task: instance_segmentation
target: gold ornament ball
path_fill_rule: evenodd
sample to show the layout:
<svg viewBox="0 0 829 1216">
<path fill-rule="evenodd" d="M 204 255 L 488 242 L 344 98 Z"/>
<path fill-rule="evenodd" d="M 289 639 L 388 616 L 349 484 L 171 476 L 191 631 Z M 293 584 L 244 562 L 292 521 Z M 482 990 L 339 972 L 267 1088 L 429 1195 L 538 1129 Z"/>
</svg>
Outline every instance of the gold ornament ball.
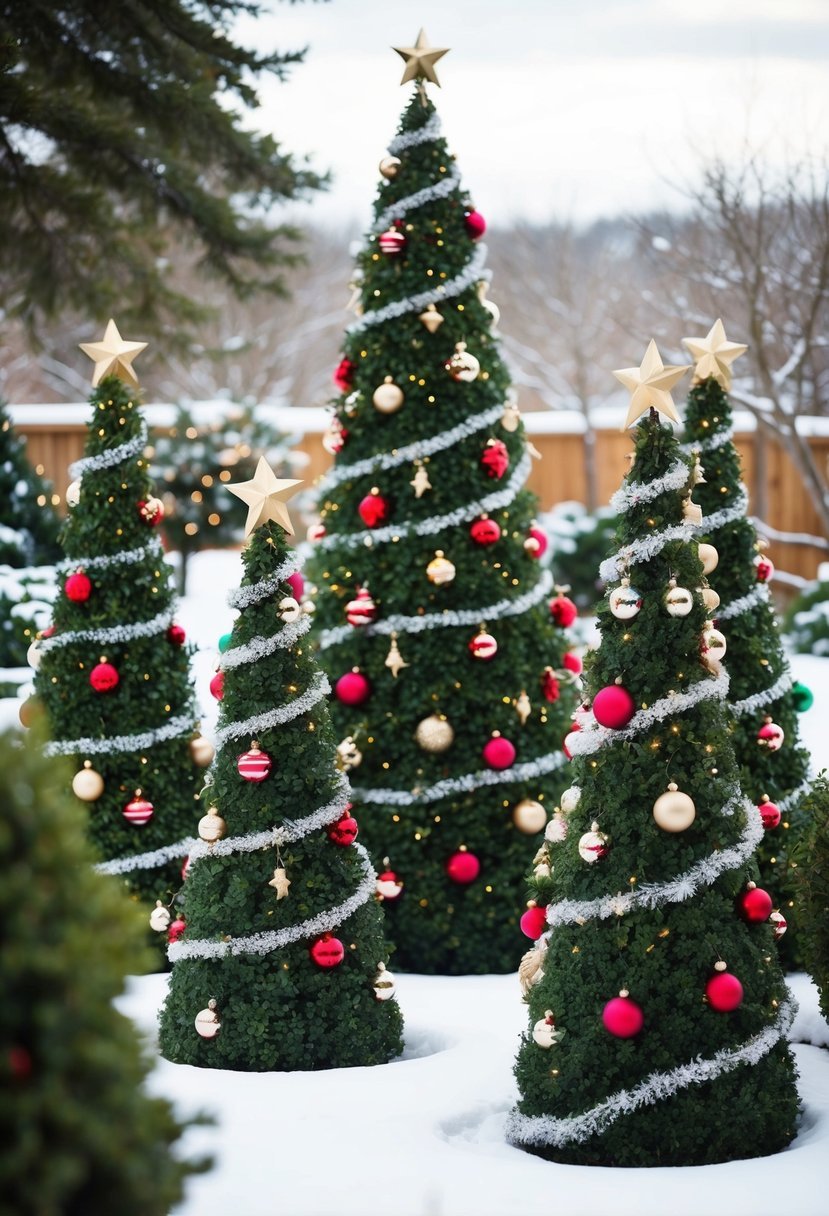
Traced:
<svg viewBox="0 0 829 1216">
<path fill-rule="evenodd" d="M 211 1039 L 217 1035 L 222 1027 L 217 1010 L 217 1000 L 211 999 L 208 1003 L 208 1007 L 197 1014 L 194 1023 L 196 1031 L 202 1038 Z"/>
<path fill-rule="evenodd" d="M 375 996 L 377 1000 L 383 1002 L 393 998 L 395 994 L 395 983 L 394 976 L 388 971 L 383 963 L 378 964 L 378 970 L 373 982 L 373 988 Z"/>
<path fill-rule="evenodd" d="M 716 568 L 718 564 L 719 556 L 715 547 L 706 543 L 701 543 L 698 548 L 698 552 L 699 558 L 702 563 L 704 573 L 707 575 L 713 572 Z"/>
<path fill-rule="evenodd" d="M 416 742 L 422 750 L 433 753 L 441 753 L 447 750 L 452 744 L 454 740 L 454 730 L 447 720 L 436 715 L 430 715 L 419 723 L 415 732 Z"/>
<path fill-rule="evenodd" d="M 104 791 L 104 781 L 100 774 L 93 769 L 90 761 L 85 761 L 84 767 L 75 774 L 72 780 L 72 789 L 76 796 L 83 801 L 90 802 L 96 801 Z"/>
<path fill-rule="evenodd" d="M 671 782 L 668 787 L 668 791 L 657 799 L 653 807 L 653 816 L 656 823 L 662 830 L 672 833 L 684 832 L 693 823 L 696 816 L 695 804 L 688 795 L 678 790 L 677 784 Z"/>
<path fill-rule="evenodd" d="M 381 159 L 378 167 L 381 175 L 387 180 L 393 180 L 398 174 L 402 161 L 394 156 L 386 156 Z"/>
<path fill-rule="evenodd" d="M 701 598 L 707 611 L 712 612 L 716 610 L 720 604 L 720 597 L 714 589 L 709 587 L 705 587 L 700 589 Z"/>
<path fill-rule="evenodd" d="M 383 383 L 375 389 L 372 398 L 373 406 L 382 414 L 393 414 L 400 409 L 404 401 L 404 395 L 402 391 L 393 381 L 392 376 L 386 376 Z"/>
<path fill-rule="evenodd" d="M 713 627 L 712 623 L 708 623 L 703 632 L 703 644 L 707 653 L 705 657 L 711 659 L 718 661 L 722 659 L 726 652 L 727 648 L 727 641 L 723 633 Z"/>
<path fill-rule="evenodd" d="M 42 707 L 41 703 L 37 697 L 31 696 L 26 701 L 21 704 L 18 713 L 20 723 L 25 728 L 29 729 L 42 712 Z"/>
<path fill-rule="evenodd" d="M 212 743 L 208 739 L 200 735 L 192 739 L 190 743 L 190 751 L 193 762 L 202 767 L 208 767 L 212 761 L 215 754 L 215 749 Z"/>
<path fill-rule="evenodd" d="M 542 805 L 533 799 L 525 798 L 518 802 L 513 808 L 512 817 L 515 827 L 521 832 L 529 835 L 538 833 L 545 828 L 547 821 L 547 815 Z"/>
<path fill-rule="evenodd" d="M 75 479 L 67 487 L 65 494 L 65 500 L 68 507 L 73 508 L 79 504 L 81 491 L 81 479 Z"/>
<path fill-rule="evenodd" d="M 226 824 L 224 820 L 219 814 L 216 808 L 211 808 L 206 815 L 199 820 L 198 827 L 198 834 L 201 839 L 209 843 L 213 843 L 221 839 L 225 835 Z"/>
<path fill-rule="evenodd" d="M 448 584 L 454 580 L 456 573 L 456 569 L 453 563 L 445 557 L 442 550 L 437 550 L 434 558 L 427 564 L 426 573 L 429 581 L 438 586 Z"/>
</svg>

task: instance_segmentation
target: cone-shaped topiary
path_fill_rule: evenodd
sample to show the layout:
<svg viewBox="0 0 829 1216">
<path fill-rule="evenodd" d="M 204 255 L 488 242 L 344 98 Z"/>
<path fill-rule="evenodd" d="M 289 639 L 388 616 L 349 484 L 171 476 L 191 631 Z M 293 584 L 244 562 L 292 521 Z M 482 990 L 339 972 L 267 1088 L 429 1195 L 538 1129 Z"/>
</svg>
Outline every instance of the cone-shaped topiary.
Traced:
<svg viewBox="0 0 829 1216">
<path fill-rule="evenodd" d="M 255 528 L 244 554 L 245 575 L 229 603 L 241 611 L 221 661 L 220 709 L 216 761 L 208 777 L 199 832 L 203 842 L 192 849 L 186 887 L 187 932 L 168 949 L 174 967 L 161 1020 L 161 1050 L 171 1060 L 200 1066 L 255 1071 L 332 1068 L 386 1062 L 400 1051 L 401 1019 L 387 962 L 382 911 L 375 898 L 376 875 L 357 835 L 347 779 L 336 768 L 336 750 L 325 699 L 330 686 L 312 657 L 305 637 L 310 622 L 297 603 L 298 562 L 287 550 L 283 528 L 291 529 L 283 499 L 297 482 L 277 480 L 263 458 L 252 481 L 230 487 L 250 504 L 249 529 Z"/>
<path fill-rule="evenodd" d="M 804 805 L 808 825 L 799 843 L 794 857 L 797 864 L 796 910 L 801 927 L 802 951 L 806 969 L 818 988 L 821 1012 L 829 1021 L 829 781 L 824 771 L 816 778 Z"/>
<path fill-rule="evenodd" d="M 516 1071 L 521 1098 L 507 1125 L 510 1141 L 548 1158 L 569 1163 L 637 1166 L 700 1164 L 766 1154 L 782 1149 L 794 1135 L 797 1106 L 794 1071 L 785 1035 L 794 1013 L 774 950 L 770 898 L 757 887 L 752 855 L 763 830 L 758 810 L 742 795 L 723 708 L 727 680 L 712 657 L 716 640 L 704 633 L 703 570 L 681 502 L 690 471 L 671 432 L 652 414 L 637 429 L 635 463 L 613 504 L 619 512 L 618 552 L 601 566 L 609 597 L 598 607 L 602 643 L 589 664 L 588 690 L 592 704 L 569 741 L 572 781 L 532 881 L 532 894 L 547 932 L 522 965 L 532 1027 L 520 1046 Z"/>
<path fill-rule="evenodd" d="M 142 1085 L 149 1066 L 143 1061 L 133 1025 L 111 1005 L 140 954 L 141 919 L 113 882 L 92 873 L 93 853 L 85 839 L 82 813 L 66 791 L 67 775 L 55 761 L 44 764 L 40 748 L 11 742 L 0 738 L 0 860 L 3 872 L 0 900 L 4 937 L 0 975 L 4 997 L 0 1005 L 0 1065 L 1 1101 L 0 1210 L 19 1216 L 165 1216 L 182 1197 L 184 1179 L 196 1168 L 171 1152 L 184 1131 L 166 1100 L 148 1097 Z"/>
</svg>

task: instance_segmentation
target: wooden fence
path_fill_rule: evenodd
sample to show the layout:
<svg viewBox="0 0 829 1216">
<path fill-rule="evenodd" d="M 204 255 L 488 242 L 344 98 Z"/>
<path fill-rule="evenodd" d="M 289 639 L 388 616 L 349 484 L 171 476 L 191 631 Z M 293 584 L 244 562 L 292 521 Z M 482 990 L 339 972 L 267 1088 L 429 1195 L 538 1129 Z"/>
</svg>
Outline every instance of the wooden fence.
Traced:
<svg viewBox="0 0 829 1216">
<path fill-rule="evenodd" d="M 88 406 L 14 406 L 9 409 L 16 428 L 26 440 L 29 460 L 51 480 L 61 501 L 66 490 L 69 464 L 82 455 Z M 533 463 L 529 484 L 539 497 L 543 511 L 563 501 L 586 501 L 585 441 L 582 432 L 549 433 L 550 415 L 527 412 L 523 417 L 529 434 L 541 457 Z M 779 532 L 822 538 L 821 523 L 786 453 L 775 442 L 765 441 L 762 463 L 765 468 L 765 519 Z M 324 416 L 322 409 L 280 409 L 279 429 L 299 435 L 297 447 L 308 455 L 308 464 L 301 475 L 313 483 L 332 463 L 320 442 Z M 601 429 L 594 432 L 598 503 L 607 503 L 629 467 L 625 456 L 631 449 L 631 437 L 617 430 Z M 792 544 L 773 540 L 770 553 L 778 570 L 813 579 L 819 562 L 829 559 L 829 544 Z M 758 443 L 756 432 L 746 431 L 735 436 L 750 494 L 751 510 L 755 510 Z M 829 435 L 818 434 L 809 439 L 818 465 L 825 469 L 829 460 Z M 166 425 L 170 407 L 145 406 L 145 415 L 150 427 Z"/>
</svg>

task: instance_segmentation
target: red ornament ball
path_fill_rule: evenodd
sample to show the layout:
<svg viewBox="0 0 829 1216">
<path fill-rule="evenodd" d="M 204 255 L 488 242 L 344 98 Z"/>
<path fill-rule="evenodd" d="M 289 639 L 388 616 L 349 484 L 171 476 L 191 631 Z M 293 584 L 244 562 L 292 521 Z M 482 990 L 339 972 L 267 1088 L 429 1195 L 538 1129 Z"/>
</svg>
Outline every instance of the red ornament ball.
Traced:
<svg viewBox="0 0 829 1216">
<path fill-rule="evenodd" d="M 352 807 L 349 803 L 338 820 L 328 826 L 327 833 L 330 840 L 338 846 L 345 847 L 350 845 L 356 840 L 358 833 L 358 825 L 356 820 L 350 813 Z"/>
<path fill-rule="evenodd" d="M 572 625 L 578 614 L 576 605 L 571 599 L 562 593 L 558 593 L 549 603 L 549 610 L 555 624 L 563 628 L 567 628 Z"/>
<path fill-rule="evenodd" d="M 183 645 L 186 639 L 186 633 L 182 626 L 176 623 L 172 623 L 168 628 L 167 633 L 167 638 L 170 643 L 177 646 Z"/>
<path fill-rule="evenodd" d="M 767 719 L 757 734 L 758 743 L 769 751 L 774 752 L 781 748 L 785 738 L 785 734 L 782 728 L 770 719 Z"/>
<path fill-rule="evenodd" d="M 500 479 L 509 467 L 509 453 L 505 444 L 502 440 L 490 438 L 480 458 L 480 462 L 490 478 Z"/>
<path fill-rule="evenodd" d="M 390 508 L 388 500 L 383 497 L 375 487 L 371 492 L 362 499 L 358 506 L 358 512 L 364 524 L 369 528 L 374 528 L 385 522 L 389 518 Z"/>
<path fill-rule="evenodd" d="M 737 1008 L 742 1003 L 743 995 L 743 986 L 737 977 L 726 971 L 719 971 L 710 978 L 706 986 L 706 993 L 710 1006 L 718 1012 L 730 1012 Z"/>
<path fill-rule="evenodd" d="M 89 676 L 89 683 L 96 692 L 103 693 L 110 691 L 118 685 L 120 678 L 117 670 L 110 662 L 102 661 L 93 667 Z"/>
<path fill-rule="evenodd" d="M 356 366 L 353 361 L 347 357 L 343 357 L 334 372 L 333 376 L 334 384 L 341 392 L 346 393 L 352 388 Z"/>
<path fill-rule="evenodd" d="M 601 689 L 593 699 L 592 704 L 593 715 L 600 725 L 612 729 L 622 729 L 633 717 L 635 710 L 635 704 L 631 695 L 624 687 L 614 684 Z"/>
<path fill-rule="evenodd" d="M 497 542 L 501 536 L 501 528 L 495 520 L 485 516 L 473 522 L 470 527 L 470 535 L 475 544 L 485 546 Z"/>
<path fill-rule="evenodd" d="M 484 233 L 486 229 L 486 222 L 481 213 L 476 210 L 471 210 L 464 213 L 464 225 L 469 236 L 474 240 L 478 240 Z"/>
<path fill-rule="evenodd" d="M 782 818 L 782 814 L 778 806 L 769 800 L 768 796 L 764 795 L 758 808 L 760 812 L 764 829 L 768 831 L 776 829 L 779 825 Z"/>
<path fill-rule="evenodd" d="M 773 902 L 769 894 L 761 888 L 753 885 L 743 893 L 739 901 L 740 912 L 744 919 L 750 923 L 761 923 L 767 921 L 773 908 Z"/>
<path fill-rule="evenodd" d="M 358 706 L 367 700 L 371 692 L 371 685 L 367 677 L 355 669 L 346 673 L 337 680 L 334 687 L 335 696 L 341 703 L 351 706 Z"/>
<path fill-rule="evenodd" d="M 380 234 L 378 238 L 378 244 L 381 252 L 388 256 L 393 257 L 400 256 L 405 250 L 407 243 L 407 239 L 403 233 L 392 227 Z"/>
<path fill-rule="evenodd" d="M 244 780 L 254 783 L 262 782 L 269 776 L 272 766 L 272 758 L 267 752 L 263 751 L 254 743 L 248 751 L 240 755 L 237 760 L 237 770 Z"/>
<path fill-rule="evenodd" d="M 123 807 L 123 814 L 126 820 L 135 825 L 141 826 L 147 823 L 154 815 L 154 805 L 142 796 L 141 789 L 135 791 L 134 798 Z"/>
<path fill-rule="evenodd" d="M 560 696 L 560 687 L 559 682 L 552 668 L 547 666 L 542 674 L 541 679 L 541 689 L 544 699 L 550 703 L 556 702 Z"/>
<path fill-rule="evenodd" d="M 218 670 L 211 679 L 209 686 L 209 690 L 212 695 L 217 701 L 221 701 L 223 698 L 224 672 Z"/>
<path fill-rule="evenodd" d="M 66 579 L 64 589 L 67 599 L 75 603 L 82 603 L 88 600 L 92 591 L 92 583 L 88 576 L 82 571 L 77 571 Z"/>
<path fill-rule="evenodd" d="M 305 588 L 303 576 L 299 571 L 296 571 L 285 580 L 291 588 L 293 596 L 299 603 L 302 600 Z"/>
<path fill-rule="evenodd" d="M 538 940 L 547 928 L 546 913 L 546 907 L 533 906 L 528 908 L 522 915 L 520 919 L 520 929 L 530 940 Z"/>
<path fill-rule="evenodd" d="M 474 854 L 464 850 L 460 850 L 451 855 L 446 863 L 445 869 L 450 880 L 460 885 L 467 885 L 475 881 L 480 872 L 480 862 Z"/>
<path fill-rule="evenodd" d="M 755 562 L 755 569 L 758 582 L 767 583 L 773 578 L 775 572 L 775 568 L 771 560 L 763 556 L 758 556 Z"/>
<path fill-rule="evenodd" d="M 642 1029 L 644 1022 L 644 1015 L 641 1007 L 626 994 L 621 994 L 617 997 L 613 998 L 605 1004 L 602 1014 L 602 1021 L 605 1028 L 610 1034 L 620 1038 L 631 1038 L 636 1036 Z"/>
<path fill-rule="evenodd" d="M 576 675 L 581 675 L 583 668 L 583 662 L 580 656 L 573 652 L 566 652 L 562 658 L 563 667 L 568 671 Z"/>
<path fill-rule="evenodd" d="M 536 560 L 540 559 L 544 554 L 548 547 L 548 538 L 545 532 L 540 529 L 537 525 L 532 525 L 528 530 L 527 536 L 524 542 L 524 549 L 530 557 Z"/>
<path fill-rule="evenodd" d="M 347 603 L 345 609 L 347 622 L 354 627 L 360 627 L 374 621 L 377 616 L 377 607 L 367 587 L 362 587 L 357 590 L 355 598 Z"/>
<path fill-rule="evenodd" d="M 498 770 L 504 770 L 512 766 L 516 757 L 516 749 L 512 742 L 502 736 L 498 735 L 490 739 L 485 745 L 482 753 L 483 759 L 488 768 Z"/>
<path fill-rule="evenodd" d="M 165 515 L 163 503 L 158 498 L 150 497 L 146 500 L 140 500 L 137 504 L 137 508 L 140 519 L 149 527 L 155 527 L 159 526 Z"/>
<path fill-rule="evenodd" d="M 169 943 L 173 943 L 179 940 L 184 934 L 186 930 L 186 923 L 180 916 L 169 923 L 167 934 L 167 939 Z"/>
<path fill-rule="evenodd" d="M 345 955 L 345 950 L 342 942 L 331 934 L 327 933 L 312 943 L 309 951 L 311 958 L 317 966 L 326 969 L 335 967 L 341 964 Z"/>
</svg>

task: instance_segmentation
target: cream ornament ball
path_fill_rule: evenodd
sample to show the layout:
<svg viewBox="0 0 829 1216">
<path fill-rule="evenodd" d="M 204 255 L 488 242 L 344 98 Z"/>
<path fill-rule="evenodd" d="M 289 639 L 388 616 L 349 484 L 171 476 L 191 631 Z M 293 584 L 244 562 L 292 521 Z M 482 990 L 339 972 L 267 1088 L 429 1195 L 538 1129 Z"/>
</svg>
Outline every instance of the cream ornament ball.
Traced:
<svg viewBox="0 0 829 1216">
<path fill-rule="evenodd" d="M 615 618 L 626 621 L 634 618 L 639 612 L 642 606 L 642 598 L 640 594 L 635 588 L 631 587 L 629 579 L 623 578 L 620 586 L 612 590 L 609 595 L 609 606 L 611 613 Z"/>
<path fill-rule="evenodd" d="M 206 815 L 199 820 L 198 827 L 198 836 L 207 843 L 214 843 L 224 836 L 226 828 L 226 824 L 216 808 L 210 808 Z"/>
<path fill-rule="evenodd" d="M 456 575 L 456 569 L 453 563 L 445 557 L 443 550 L 437 550 L 435 556 L 428 564 L 426 570 L 427 578 L 436 586 L 445 585 L 453 581 Z"/>
<path fill-rule="evenodd" d="M 82 769 L 75 774 L 72 780 L 72 789 L 76 796 L 83 801 L 88 802 L 96 801 L 104 791 L 104 782 L 102 777 L 92 766 L 91 762 L 86 760 Z"/>
<path fill-rule="evenodd" d="M 279 601 L 277 608 L 277 616 L 285 623 L 294 623 L 302 616 L 302 610 L 297 600 L 291 596 L 287 596 Z"/>
<path fill-rule="evenodd" d="M 719 630 L 715 629 L 711 622 L 706 622 L 702 636 L 702 652 L 705 660 L 719 662 L 725 655 L 727 648 L 726 638 Z"/>
<path fill-rule="evenodd" d="M 686 588 L 678 586 L 675 579 L 670 579 L 664 599 L 665 607 L 669 615 L 680 618 L 687 616 L 692 610 L 694 601 L 691 591 Z"/>
<path fill-rule="evenodd" d="M 713 572 L 717 568 L 719 557 L 718 552 L 714 546 L 706 543 L 701 543 L 698 547 L 698 555 L 703 567 L 703 571 L 707 575 Z"/>
<path fill-rule="evenodd" d="M 465 342 L 460 342 L 456 344 L 454 352 L 445 363 L 446 370 L 455 381 L 462 382 L 472 382 L 477 378 L 480 372 L 480 362 L 466 350 Z"/>
<path fill-rule="evenodd" d="M 698 589 L 707 612 L 714 612 L 719 606 L 721 601 L 719 595 L 713 588 L 707 587 L 703 587 Z"/>
<path fill-rule="evenodd" d="M 395 983 L 394 976 L 386 969 L 385 964 L 381 962 L 378 965 L 377 973 L 373 981 L 373 987 L 375 998 L 379 1001 L 383 1002 L 392 999 L 395 995 Z"/>
<path fill-rule="evenodd" d="M 81 479 L 74 479 L 67 487 L 65 494 L 65 500 L 68 508 L 74 508 L 79 505 L 82 485 Z"/>
<path fill-rule="evenodd" d="M 578 806 L 581 796 L 581 787 L 574 785 L 565 790 L 561 795 L 559 802 L 562 812 L 566 815 L 571 814 Z"/>
<path fill-rule="evenodd" d="M 604 857 L 608 851 L 608 836 L 599 830 L 598 822 L 594 821 L 590 830 L 581 836 L 578 843 L 578 851 L 581 858 L 586 862 L 592 864 Z"/>
<path fill-rule="evenodd" d="M 169 910 L 160 900 L 156 900 L 156 904 L 149 917 L 150 928 L 157 932 L 166 932 L 169 927 L 171 919 L 171 915 Z"/>
<path fill-rule="evenodd" d="M 387 155 L 380 160 L 378 168 L 381 175 L 387 180 L 392 180 L 396 178 L 400 169 L 402 163 L 400 159 L 395 156 Z"/>
<path fill-rule="evenodd" d="M 516 828 L 524 834 L 532 835 L 542 831 L 547 823 L 547 815 L 543 806 L 536 800 L 526 798 L 519 801 L 513 808 L 512 819 Z"/>
<path fill-rule="evenodd" d="M 468 649 L 471 655 L 477 659 L 487 661 L 492 659 L 498 653 L 498 643 L 494 636 L 487 632 L 482 624 L 476 635 L 472 638 L 468 644 Z"/>
<path fill-rule="evenodd" d="M 675 783 L 671 782 L 668 786 L 668 791 L 657 799 L 653 806 L 653 816 L 656 823 L 661 829 L 670 833 L 677 833 L 687 830 L 695 820 L 696 814 L 695 804 L 690 796 L 680 791 Z"/>
<path fill-rule="evenodd" d="M 450 723 L 443 717 L 433 714 L 420 721 L 415 729 L 415 738 L 418 745 L 422 750 L 432 753 L 442 753 L 450 748 L 454 740 L 454 731 Z"/>
<path fill-rule="evenodd" d="M 35 638 L 28 647 L 26 656 L 28 664 L 33 670 L 37 670 L 40 664 L 42 656 L 40 646 L 40 638 Z"/>
<path fill-rule="evenodd" d="M 217 1003 L 216 999 L 210 999 L 206 1009 L 200 1010 L 194 1021 L 196 1031 L 203 1039 L 211 1039 L 218 1035 L 221 1028 L 221 1022 L 217 1010 Z"/>
<path fill-rule="evenodd" d="M 560 1042 L 563 1036 L 563 1032 L 556 1030 L 554 1017 L 552 1011 L 547 1010 L 544 1017 L 535 1023 L 532 1033 L 534 1042 L 541 1048 L 548 1049 Z"/>
<path fill-rule="evenodd" d="M 215 749 L 212 743 L 203 736 L 199 735 L 190 740 L 190 750 L 191 756 L 194 762 L 201 767 L 208 767 L 214 758 L 215 753 Z"/>
<path fill-rule="evenodd" d="M 567 822 L 562 813 L 557 809 L 553 816 L 547 824 L 545 831 L 545 839 L 550 843 L 562 843 L 566 837 L 568 828 Z"/>
<path fill-rule="evenodd" d="M 382 384 L 375 389 L 372 398 L 373 405 L 379 412 L 387 415 L 395 413 L 401 408 L 404 402 L 404 395 L 401 389 L 393 381 L 392 376 L 387 375 Z"/>
</svg>

